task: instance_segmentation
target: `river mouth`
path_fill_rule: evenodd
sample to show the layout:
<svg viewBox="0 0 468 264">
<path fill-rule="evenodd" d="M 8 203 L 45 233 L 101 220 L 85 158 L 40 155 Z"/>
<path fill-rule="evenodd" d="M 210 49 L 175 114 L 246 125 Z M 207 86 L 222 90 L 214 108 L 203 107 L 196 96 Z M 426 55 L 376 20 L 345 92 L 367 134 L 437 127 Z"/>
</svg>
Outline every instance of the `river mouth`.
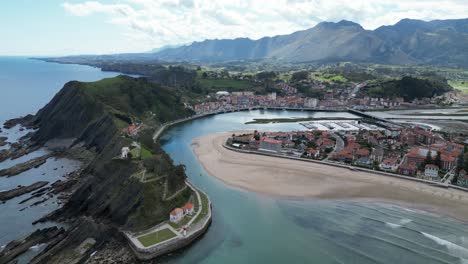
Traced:
<svg viewBox="0 0 468 264">
<path fill-rule="evenodd" d="M 305 112 L 256 110 L 218 115 L 190 121 L 170 128 L 162 135 L 161 142 L 165 150 L 176 163 L 184 164 L 190 181 L 208 194 L 213 203 L 213 224 L 205 236 L 192 247 L 167 260 L 169 263 L 188 262 L 217 263 L 257 263 L 261 262 L 278 263 L 290 262 L 347 263 L 385 263 L 456 263 L 468 258 L 464 250 L 468 249 L 468 226 L 454 219 L 425 212 L 403 204 L 399 205 L 365 199 L 349 201 L 343 200 L 330 200 L 268 196 L 227 186 L 221 181 L 208 175 L 192 151 L 192 142 L 196 138 L 215 133 L 239 130 L 249 130 L 288 131 L 300 129 L 300 124 L 244 124 L 254 118 L 304 117 L 313 114 Z"/>
</svg>

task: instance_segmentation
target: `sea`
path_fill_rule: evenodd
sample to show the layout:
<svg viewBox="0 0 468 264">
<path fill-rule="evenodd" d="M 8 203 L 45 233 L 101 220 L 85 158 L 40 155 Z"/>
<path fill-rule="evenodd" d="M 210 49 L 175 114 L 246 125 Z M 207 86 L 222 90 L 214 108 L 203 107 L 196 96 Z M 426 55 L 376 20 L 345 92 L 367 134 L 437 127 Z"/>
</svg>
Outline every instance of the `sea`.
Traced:
<svg viewBox="0 0 468 264">
<path fill-rule="evenodd" d="M 286 198 L 259 194 L 228 186 L 208 174 L 200 164 L 191 149 L 192 139 L 212 133 L 246 129 L 273 130 L 287 131 L 301 129 L 297 123 L 259 124 L 244 124 L 256 118 L 313 117 L 349 117 L 349 113 L 318 113 L 302 111 L 282 111 L 257 110 L 217 115 L 195 120 L 172 127 L 162 135 L 161 142 L 165 150 L 177 164 L 184 164 L 190 181 L 208 194 L 213 204 L 213 222 L 207 233 L 191 246 L 159 259 L 160 263 L 365 263 L 468 263 L 468 225 L 452 218 L 394 204 L 358 201 Z M 34 112 L 47 103 L 66 82 L 71 80 L 92 81 L 117 75 L 86 66 L 48 63 L 24 58 L 0 58 L 0 88 L 2 103 L 0 107 L 0 121 Z M 0 247 L 10 240 L 23 236 L 39 227 L 54 224 L 48 223 L 32 227 L 31 222 L 60 206 L 52 199 L 41 205 L 32 207 L 27 203 L 19 206 L 18 202 L 28 197 L 28 193 L 0 205 Z M 10 178 L 0 178 L 0 190 L 10 189 L 19 184 L 25 185 L 44 179 L 52 182 L 80 166 L 73 161 L 50 159 L 41 167 Z M 0 169 L 44 153 L 48 150 L 42 149 L 19 160 L 0 163 Z M 43 249 L 45 245 L 36 245 L 19 261 L 25 263 L 29 258 Z M 3 132 L 13 141 L 26 131 L 14 128 Z"/>
<path fill-rule="evenodd" d="M 103 72 L 97 68 L 79 65 L 50 63 L 24 57 L 0 57 L 0 128 L 4 122 L 9 119 L 35 113 L 49 102 L 56 93 L 69 81 L 75 80 L 84 81 L 96 81 L 100 79 L 119 75 L 115 72 Z M 25 194 L 0 204 L 0 250 L 10 241 L 25 236 L 36 229 L 51 226 L 55 223 L 43 223 L 32 226 L 32 222 L 59 208 L 59 204 L 56 198 L 52 198 L 41 204 L 33 205 L 44 197 L 35 198 L 21 204 L 19 203 L 31 195 Z M 0 177 L 0 192 L 16 188 L 19 185 L 26 186 L 39 181 L 47 181 L 51 184 L 79 168 L 80 163 L 74 160 L 49 158 L 46 163 L 41 166 L 12 177 Z M 0 162 L 0 170 L 31 159 L 42 156 L 48 153 L 48 149 L 41 149 L 17 159 Z M 11 129 L 2 129 L 0 137 L 7 137 L 10 143 L 15 142 L 29 131 L 17 126 Z M 19 258 L 19 263 L 25 263 L 43 249 L 46 245 L 36 245 L 25 254 Z M 0 148 L 0 150 L 8 148 L 8 145 Z"/>
</svg>

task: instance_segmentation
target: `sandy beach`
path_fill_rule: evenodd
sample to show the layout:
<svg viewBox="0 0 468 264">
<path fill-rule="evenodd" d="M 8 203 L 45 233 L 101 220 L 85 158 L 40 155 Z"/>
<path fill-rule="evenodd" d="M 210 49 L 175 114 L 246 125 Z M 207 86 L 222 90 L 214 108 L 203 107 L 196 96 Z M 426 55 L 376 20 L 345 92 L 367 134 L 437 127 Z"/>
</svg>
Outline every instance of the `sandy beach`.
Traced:
<svg viewBox="0 0 468 264">
<path fill-rule="evenodd" d="M 240 153 L 226 149 L 222 145 L 233 132 L 210 135 L 195 139 L 192 144 L 192 148 L 202 165 L 209 174 L 229 185 L 268 195 L 275 195 L 289 197 L 302 197 L 332 199 L 363 199 L 369 201 L 377 201 L 395 203 L 447 215 L 468 222 L 468 192 L 431 186 L 427 184 L 371 173 L 350 170 L 345 168 L 335 167 L 328 165 L 250 154 Z"/>
</svg>

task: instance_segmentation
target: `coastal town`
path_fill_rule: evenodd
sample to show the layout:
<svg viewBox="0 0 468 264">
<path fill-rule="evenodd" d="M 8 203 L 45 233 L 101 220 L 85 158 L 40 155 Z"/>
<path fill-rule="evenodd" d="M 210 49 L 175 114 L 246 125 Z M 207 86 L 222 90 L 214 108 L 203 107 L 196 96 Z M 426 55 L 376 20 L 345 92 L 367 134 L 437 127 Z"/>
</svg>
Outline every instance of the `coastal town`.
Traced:
<svg viewBox="0 0 468 264">
<path fill-rule="evenodd" d="M 333 129 L 322 130 L 318 128 L 301 131 L 283 132 L 257 132 L 245 134 L 233 134 L 227 141 L 227 145 L 240 149 L 293 157 L 346 164 L 351 168 L 358 167 L 379 171 L 407 176 L 464 187 L 468 187 L 467 164 L 465 160 L 466 149 L 464 145 L 464 137 L 458 137 L 454 135 L 445 135 L 436 132 L 427 127 L 416 125 L 402 127 L 392 126 L 385 127 L 369 124 L 359 121 L 336 121 L 322 123 Z M 358 129 L 350 129 L 351 125 Z"/>
<path fill-rule="evenodd" d="M 406 101 L 401 97 L 371 97 L 359 91 L 366 88 L 367 84 L 366 82 L 328 90 L 324 84 L 308 84 L 321 94 L 317 97 L 308 97 L 301 93 L 295 88 L 284 82 L 280 82 L 275 85 L 279 92 L 274 91 L 264 95 L 256 94 L 252 91 L 232 91 L 234 92 L 221 91 L 208 95 L 205 101 L 188 107 L 193 109 L 196 114 L 204 114 L 216 112 L 222 112 L 235 111 L 240 109 L 259 108 L 289 108 L 304 109 L 327 110 L 342 110 L 350 108 L 362 110 L 377 109 L 387 109 L 433 107 L 442 104 L 449 104 L 458 102 L 458 99 L 451 94 L 448 94 L 427 98 L 414 99 L 410 101 Z"/>
</svg>

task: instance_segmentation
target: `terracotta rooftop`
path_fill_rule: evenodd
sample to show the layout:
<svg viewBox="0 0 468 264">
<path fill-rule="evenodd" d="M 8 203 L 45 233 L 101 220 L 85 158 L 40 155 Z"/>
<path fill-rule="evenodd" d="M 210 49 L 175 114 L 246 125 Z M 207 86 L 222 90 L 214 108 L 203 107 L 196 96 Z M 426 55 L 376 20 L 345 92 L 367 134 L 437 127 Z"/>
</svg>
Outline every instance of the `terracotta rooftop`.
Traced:
<svg viewBox="0 0 468 264">
<path fill-rule="evenodd" d="M 180 208 L 176 208 L 169 213 L 172 215 L 174 215 L 183 214 L 183 210 Z"/>
<path fill-rule="evenodd" d="M 262 139 L 264 140 L 263 141 L 268 143 L 277 144 L 282 144 L 282 141 L 266 137 Z"/>
<path fill-rule="evenodd" d="M 194 208 L 194 207 L 192 203 L 186 203 L 183 208 L 183 209 L 190 210 Z"/>
</svg>

